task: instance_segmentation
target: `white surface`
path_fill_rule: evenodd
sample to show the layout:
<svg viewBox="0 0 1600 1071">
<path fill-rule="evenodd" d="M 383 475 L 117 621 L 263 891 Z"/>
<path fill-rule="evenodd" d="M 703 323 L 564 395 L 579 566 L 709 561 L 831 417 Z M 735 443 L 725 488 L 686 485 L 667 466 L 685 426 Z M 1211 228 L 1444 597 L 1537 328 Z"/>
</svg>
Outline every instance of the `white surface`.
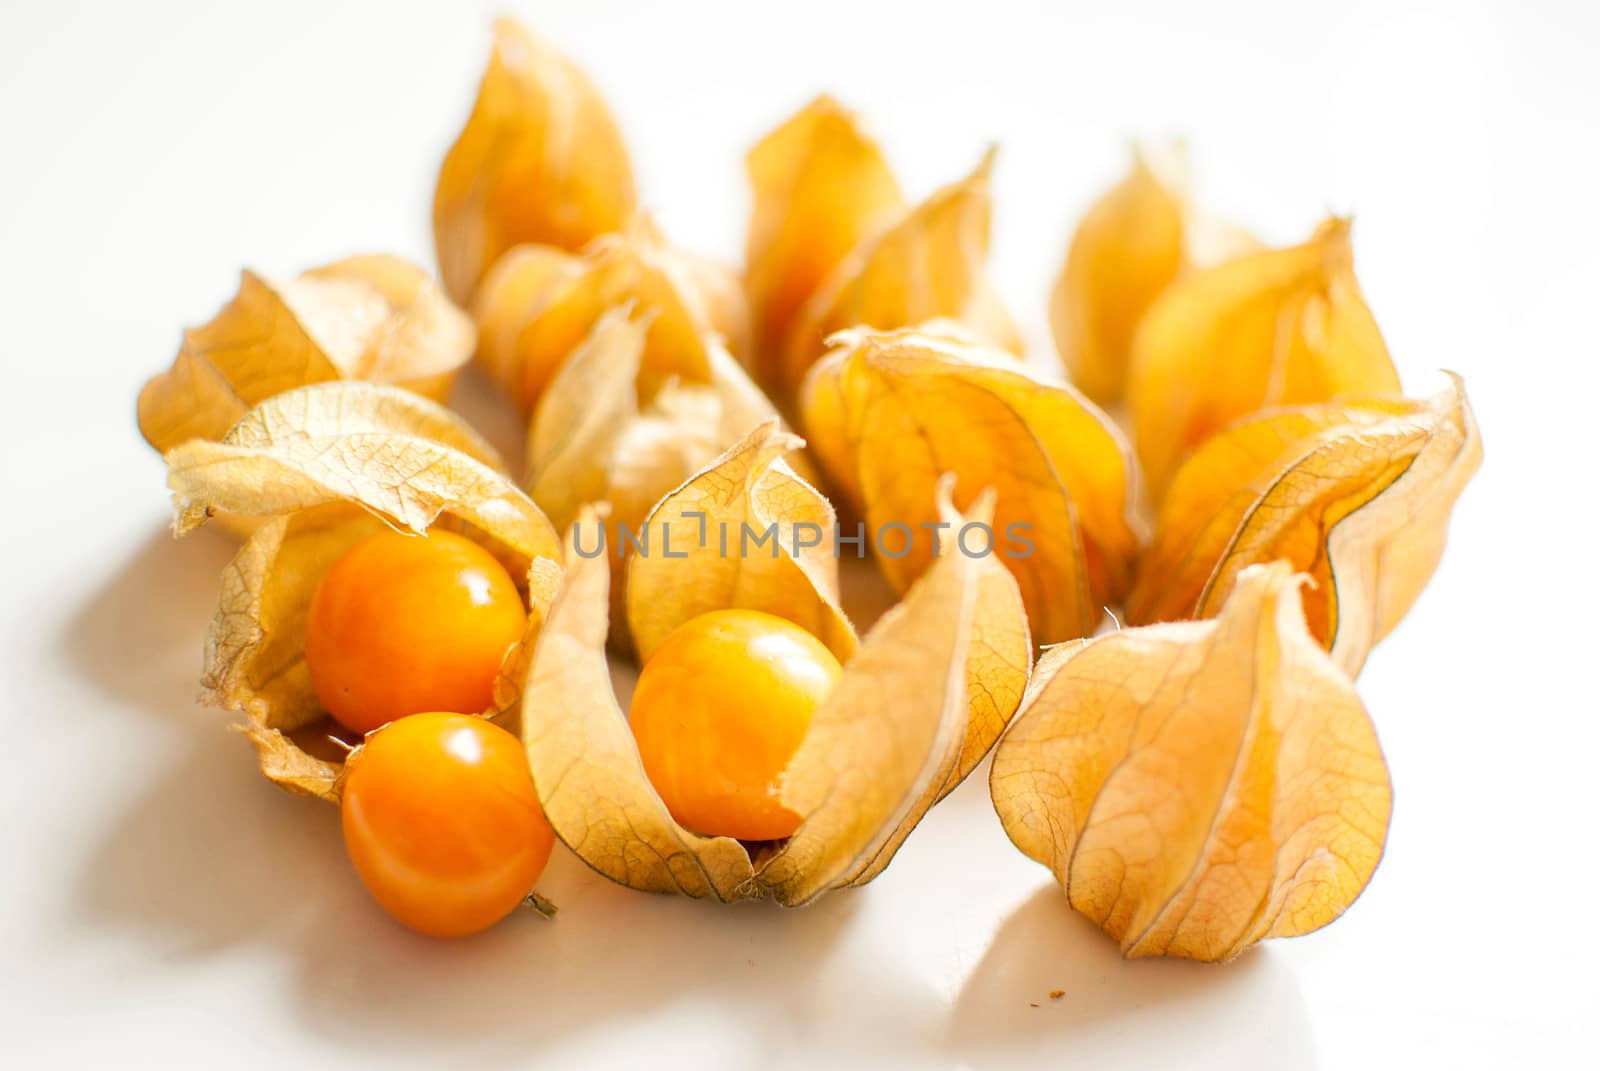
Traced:
<svg viewBox="0 0 1600 1071">
<path fill-rule="evenodd" d="M 487 46 L 488 10 L 347 3 L 7 5 L 0 19 L 0 283 L 6 524 L 0 672 L 5 702 L 0 1028 L 9 1064 L 277 1066 L 1119 1067 L 1594 1066 L 1596 668 L 1593 557 L 1596 371 L 1598 8 L 1572 3 L 1335 4 L 1294 15 L 1282 3 L 1053 6 L 524 3 L 522 14 L 588 65 L 625 125 L 646 198 L 672 236 L 708 252 L 736 256 L 747 210 L 739 155 L 755 136 L 824 87 L 859 109 L 882 135 L 908 190 L 922 193 L 965 170 L 989 139 L 1000 141 L 995 261 L 1003 291 L 1041 342 L 1044 294 L 1073 219 L 1122 168 L 1125 136 L 1183 132 L 1214 204 L 1274 241 L 1304 234 L 1326 208 L 1355 211 L 1358 270 L 1411 389 L 1432 390 L 1439 365 L 1464 373 L 1481 418 L 1489 460 L 1457 512 L 1450 549 L 1431 589 L 1361 678 L 1398 790 L 1388 854 L 1361 902 L 1328 931 L 1262 948 L 1228 968 L 1118 960 L 1111 943 L 1069 912 L 1047 875 L 1006 843 L 978 777 L 935 812 L 878 883 L 800 912 L 651 898 L 611 886 L 559 853 L 542 888 L 564 907 L 556 924 L 518 918 L 475 941 L 439 944 L 404 934 L 369 904 L 344 859 L 331 810 L 285 796 L 255 776 L 247 747 L 191 700 L 217 573 L 232 550 L 221 531 L 168 541 L 161 468 L 133 428 L 136 386 L 171 359 L 180 326 L 212 315 L 244 264 L 283 274 L 350 252 L 389 249 L 431 262 L 426 213 L 436 164 L 467 111 Z"/>
</svg>

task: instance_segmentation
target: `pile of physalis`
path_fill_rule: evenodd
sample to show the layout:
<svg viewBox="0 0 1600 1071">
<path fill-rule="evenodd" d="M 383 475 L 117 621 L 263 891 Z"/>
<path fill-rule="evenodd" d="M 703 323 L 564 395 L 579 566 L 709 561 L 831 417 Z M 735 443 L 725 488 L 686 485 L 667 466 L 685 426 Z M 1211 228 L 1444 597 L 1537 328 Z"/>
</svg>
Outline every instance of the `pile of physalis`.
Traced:
<svg viewBox="0 0 1600 1071">
<path fill-rule="evenodd" d="M 374 897 L 403 924 L 435 936 L 472 934 L 528 903 L 557 838 L 599 873 L 636 890 L 797 904 L 877 876 L 923 817 L 994 749 L 990 790 L 1005 830 L 1126 953 L 1225 960 L 1263 937 L 1303 934 L 1339 916 L 1365 886 L 1381 856 L 1391 806 L 1387 768 L 1351 678 L 1417 597 L 1439 560 L 1450 511 L 1482 453 L 1460 380 L 1429 400 L 1407 399 L 1353 274 L 1349 221 L 1329 220 L 1302 245 L 1274 250 L 1194 209 L 1178 177 L 1145 159 L 1084 218 L 1049 308 L 1071 387 L 1023 363 L 1016 329 L 986 277 L 992 151 L 968 175 L 913 204 L 852 114 L 823 97 L 778 127 L 748 154 L 753 203 L 742 275 L 683 251 L 637 211 L 628 153 L 602 99 L 569 60 L 502 20 L 474 110 L 439 172 L 433 219 L 442 286 L 399 258 L 358 257 L 276 283 L 247 272 L 239 293 L 140 394 L 140 428 L 165 455 L 178 535 L 216 517 L 247 538 L 224 575 L 205 657 L 205 700 L 236 713 L 268 779 L 339 806 L 350 859 Z M 439 399 L 472 357 L 528 418 L 521 473 Z M 840 557 L 871 555 L 897 603 L 860 634 L 842 608 Z M 640 665 L 625 713 L 614 689 L 614 669 Z"/>
</svg>

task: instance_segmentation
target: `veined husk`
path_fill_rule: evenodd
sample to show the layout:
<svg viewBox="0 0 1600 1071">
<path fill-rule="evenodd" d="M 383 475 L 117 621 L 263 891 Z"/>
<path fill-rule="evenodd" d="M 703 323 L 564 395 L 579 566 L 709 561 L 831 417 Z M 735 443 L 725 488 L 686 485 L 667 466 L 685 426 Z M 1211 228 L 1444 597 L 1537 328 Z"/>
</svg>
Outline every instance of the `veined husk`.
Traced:
<svg viewBox="0 0 1600 1071">
<path fill-rule="evenodd" d="M 864 883 L 879 874 L 923 815 L 987 751 L 1017 703 L 1025 685 L 1031 648 L 1023 609 L 1010 577 L 990 560 L 946 553 L 861 642 L 835 690 L 819 709 L 784 778 L 782 802 L 804 818 L 796 834 L 784 841 L 751 847 L 730 838 L 699 836 L 674 822 L 644 773 L 628 724 L 613 695 L 605 652 L 609 572 L 601 560 L 574 552 L 578 530 L 600 523 L 586 508 L 569 536 L 568 566 L 537 641 L 523 696 L 521 728 L 542 805 L 558 837 L 600 874 L 635 889 L 734 900 L 769 896 L 786 905 L 804 904 L 831 889 Z M 951 524 L 965 520 L 950 504 L 945 486 L 940 513 Z M 982 499 L 967 516 L 982 521 L 993 499 Z M 992 695 L 978 697 L 970 679 L 994 686 Z M 728 465 L 747 469 L 749 460 L 730 450 Z M 703 557 L 680 566 L 722 569 Z"/>
<path fill-rule="evenodd" d="M 1385 344 L 1354 276 L 1348 219 L 1330 219 L 1305 244 L 1243 256 L 1184 277 L 1167 289 L 1150 308 L 1136 329 L 1128 388 L 1129 409 L 1139 461 L 1158 502 L 1183 460 L 1209 436 L 1241 417 L 1271 406 L 1320 403 L 1351 395 L 1399 393 L 1400 383 Z"/>
<path fill-rule="evenodd" d="M 774 409 L 736 361 L 714 340 L 700 342 L 706 364 L 705 379 L 641 375 L 655 321 L 652 314 L 625 307 L 605 311 L 585 340 L 560 367 L 535 412 L 528 439 L 527 469 L 532 497 L 559 528 L 570 527 L 585 504 L 604 501 L 609 505 L 606 558 L 612 565 L 616 611 L 612 641 L 625 650 L 629 638 L 623 604 L 623 576 L 630 544 L 621 537 L 621 527 L 637 534 L 657 501 L 710 463 L 717 455 L 758 425 L 774 417 Z"/>
<path fill-rule="evenodd" d="M 148 380 L 138 398 L 138 423 L 147 442 L 163 453 L 190 439 L 218 440 L 254 406 L 286 390 L 326 381 L 359 380 L 398 385 L 440 401 L 473 351 L 476 335 L 471 319 L 451 302 L 423 270 L 394 256 L 356 256 L 308 271 L 290 281 L 275 284 L 245 269 L 236 296 L 207 324 L 185 330 L 182 345 L 171 369 Z"/>
<path fill-rule="evenodd" d="M 1133 467 L 1128 448 L 1113 422 L 1072 388 L 1034 380 L 1003 351 L 960 340 L 946 325 L 887 332 L 863 329 L 835 335 L 829 355 L 811 371 L 801 394 L 802 424 L 826 473 L 865 524 L 873 545 L 893 543 L 889 553 L 876 556 L 881 570 L 896 590 L 905 591 L 932 559 L 932 541 L 922 527 L 938 520 L 930 507 L 936 482 L 946 472 L 956 475 L 958 502 L 968 501 L 986 487 L 997 491 L 995 550 L 1017 581 L 1036 636 L 1045 644 L 1093 634 L 1107 606 L 1119 601 L 1130 581 L 1139 532 L 1131 512 Z M 908 525 L 916 535 L 904 556 L 890 557 L 903 540 L 885 528 Z M 1010 536 L 1014 530 L 1033 546 L 1030 552 Z"/>
<path fill-rule="evenodd" d="M 553 591 L 561 554 L 559 537 L 534 502 L 515 485 L 485 442 L 453 413 L 405 391 L 363 383 L 330 383 L 280 393 L 252 410 L 219 442 L 192 440 L 167 453 L 176 534 L 182 536 L 219 510 L 265 518 L 227 568 L 208 640 L 202 691 L 205 702 L 244 714 L 243 730 L 256 750 L 265 776 L 291 791 L 336 801 L 343 755 L 312 687 L 304 659 L 306 616 L 320 578 L 346 550 L 385 527 L 419 533 L 441 524 L 484 544 L 529 594 L 531 639 Z M 509 679 L 497 683 L 496 697 L 509 707 L 518 690 Z M 503 677 L 525 662 L 525 653 L 512 653 Z"/>
<path fill-rule="evenodd" d="M 1213 265 L 1262 248 L 1250 235 L 1199 210 L 1188 194 L 1187 163 L 1181 144 L 1153 153 L 1136 147 L 1130 172 L 1093 205 L 1077 226 L 1051 294 L 1049 306 L 1051 328 L 1059 356 L 1072 382 L 1099 405 L 1120 403 L 1125 390 L 1134 332 L 1145 312 L 1165 288 L 1187 271 Z"/>
<path fill-rule="evenodd" d="M 598 238 L 577 255 L 552 246 L 526 245 L 508 250 L 484 280 L 473 308 L 480 334 L 478 360 L 525 411 L 533 409 L 557 372 L 608 309 L 631 302 L 653 315 L 641 366 L 647 391 L 673 374 L 701 384 L 712 379 L 710 348 L 726 347 L 737 354 L 748 344 L 748 315 L 738 283 L 726 269 L 668 245 L 650 220 L 640 215 L 623 232 Z"/>
<path fill-rule="evenodd" d="M 1216 615 L 1243 570 L 1254 564 L 1283 558 L 1314 581 L 1303 593 L 1310 632 L 1350 676 L 1358 673 L 1373 645 L 1389 633 L 1418 597 L 1440 560 L 1452 507 L 1483 459 L 1481 439 L 1461 379 L 1451 375 L 1449 388 L 1424 402 L 1394 398 L 1273 410 L 1238 422 L 1209 439 L 1178 472 L 1163 503 L 1153 544 L 1142 560 L 1125 612 L 1133 624 Z"/>
<path fill-rule="evenodd" d="M 992 799 L 1007 833 L 1021 851 L 1053 870 L 1071 905 L 1116 939 L 1127 957 L 1163 955 L 1224 962 L 1263 938 L 1303 935 L 1337 919 L 1364 888 L 1383 854 L 1391 804 L 1389 776 L 1372 724 L 1349 679 L 1307 631 L 1298 591 L 1307 580 L 1282 561 L 1244 570 L 1217 619 L 1123 630 L 1051 650 L 1042 657 L 1026 699 L 995 755 L 990 777 Z"/>
<path fill-rule="evenodd" d="M 855 654 L 859 638 L 840 605 L 838 563 L 833 542 L 838 523 L 832 505 L 783 459 L 804 445 L 799 437 L 782 430 L 776 417 L 760 424 L 708 466 L 657 502 L 641 527 L 648 552 L 632 555 L 627 570 L 626 599 L 627 621 L 640 661 L 647 660 L 662 640 L 693 617 L 723 608 L 758 610 L 788 619 L 817 637 L 843 663 Z M 764 540 L 769 527 L 776 533 L 772 541 Z"/>
<path fill-rule="evenodd" d="M 845 664 L 860 648 L 856 631 L 840 606 L 839 558 L 846 545 L 835 541 L 837 520 L 830 502 L 789 465 L 804 442 L 769 419 L 654 507 L 645 525 L 652 553 L 631 558 L 627 578 L 627 615 L 642 661 L 676 628 L 702 613 L 731 608 L 759 610 L 792 620 L 818 638 Z M 968 729 L 959 760 L 938 790 L 941 795 L 957 785 L 987 752 L 1019 702 L 1033 653 L 1024 615 L 1020 622 L 1014 609 L 1020 596 L 1009 574 L 989 558 L 980 569 L 978 599 L 973 620 L 974 644 L 984 647 L 984 655 L 968 659 Z M 776 535 L 764 548 L 755 542 L 770 525 Z M 758 533 L 745 542 L 745 526 Z M 941 486 L 936 492 L 947 496 L 950 488 Z"/>
<path fill-rule="evenodd" d="M 904 213 L 905 203 L 900 188 L 878 145 L 861 128 L 855 115 L 824 94 L 763 138 L 747 155 L 746 165 L 753 203 L 747 235 L 745 286 L 748 294 L 755 336 L 754 354 L 764 359 L 780 355 L 801 307 L 837 267 L 863 240 Z M 752 365 L 761 380 L 769 379 L 765 365 Z"/>
<path fill-rule="evenodd" d="M 495 20 L 493 48 L 469 119 L 442 163 L 434 196 L 433 225 L 437 255 L 446 288 L 457 301 L 467 305 L 483 277 L 504 252 L 519 244 L 538 243 L 576 252 L 597 236 L 619 229 L 635 210 L 635 187 L 628 154 L 615 121 L 596 88 L 573 62 L 508 17 Z"/>
</svg>

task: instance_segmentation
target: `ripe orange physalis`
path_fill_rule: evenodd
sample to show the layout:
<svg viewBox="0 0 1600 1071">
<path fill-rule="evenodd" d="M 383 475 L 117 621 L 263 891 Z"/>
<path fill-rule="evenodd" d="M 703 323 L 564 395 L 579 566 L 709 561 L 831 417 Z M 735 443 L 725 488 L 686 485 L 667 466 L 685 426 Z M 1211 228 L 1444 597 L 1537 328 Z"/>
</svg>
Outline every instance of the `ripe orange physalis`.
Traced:
<svg viewBox="0 0 1600 1071">
<path fill-rule="evenodd" d="M 326 710 L 343 726 L 364 734 L 400 717 L 427 711 L 483 712 L 491 707 L 494 683 L 506 651 L 521 637 L 527 615 L 516 587 L 505 568 L 483 547 L 453 532 L 434 530 L 422 536 L 385 532 L 369 537 L 345 553 L 323 577 L 310 604 L 304 653 L 315 693 Z"/>
<path fill-rule="evenodd" d="M 759 841 L 786 838 L 797 828 L 802 818 L 782 804 L 779 793 L 783 774 L 805 735 L 816 709 L 837 683 L 842 669 L 830 651 L 804 629 L 777 616 L 750 610 L 718 610 L 695 617 L 672 632 L 652 654 L 641 671 L 628 716 L 646 774 L 675 820 L 695 832 Z"/>
<path fill-rule="evenodd" d="M 551 853 L 554 836 L 541 810 L 520 740 L 483 718 L 451 713 L 423 713 L 397 719 L 369 736 L 348 762 L 341 798 L 342 827 L 348 853 L 369 892 L 397 920 L 416 931 L 435 937 L 458 937 L 480 932 L 506 916 L 531 892 Z"/>
</svg>

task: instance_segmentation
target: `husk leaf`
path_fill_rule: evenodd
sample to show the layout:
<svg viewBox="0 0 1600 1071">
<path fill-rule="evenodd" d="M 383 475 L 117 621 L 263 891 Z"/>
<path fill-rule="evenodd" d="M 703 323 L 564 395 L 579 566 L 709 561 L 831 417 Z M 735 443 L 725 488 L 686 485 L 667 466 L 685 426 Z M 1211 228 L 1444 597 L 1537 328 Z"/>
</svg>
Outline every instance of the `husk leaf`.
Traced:
<svg viewBox="0 0 1600 1071">
<path fill-rule="evenodd" d="M 544 513 L 503 472 L 446 443 L 381 424 L 385 412 L 424 412 L 424 403 L 397 398 L 397 389 L 365 384 L 331 384 L 304 388 L 271 398 L 219 442 L 193 440 L 167 452 L 168 484 L 174 498 L 174 533 L 184 535 L 218 511 L 258 516 L 280 515 L 338 502 L 360 507 L 414 532 L 422 532 L 447 512 L 490 537 L 518 576 L 533 558 L 556 556 L 560 543 Z M 426 431 L 455 420 L 443 407 L 428 407 Z M 327 418 L 305 427 L 295 425 L 295 417 L 308 412 Z M 475 438 L 462 424 L 457 437 Z"/>
<path fill-rule="evenodd" d="M 1246 569 L 1217 619 L 1125 630 L 1047 651 L 1014 724 L 996 750 L 990 790 L 1003 826 L 1019 850 L 1053 870 L 1071 905 L 1115 938 L 1127 957 L 1163 955 L 1224 962 L 1261 939 L 1305 934 L 1336 919 L 1365 887 L 1382 854 L 1392 802 L 1388 773 L 1370 720 L 1348 678 L 1307 632 L 1297 590 L 1306 580 L 1280 562 Z"/>
<path fill-rule="evenodd" d="M 1309 631 L 1350 675 L 1358 673 L 1371 649 L 1406 613 L 1438 564 L 1453 504 L 1482 461 L 1481 439 L 1460 378 L 1451 376 L 1448 388 L 1427 401 L 1385 399 L 1274 410 L 1236 423 L 1207 441 L 1179 471 L 1164 502 L 1152 546 L 1143 559 L 1125 611 L 1133 624 L 1215 615 L 1224 604 L 1240 573 L 1250 565 L 1283 558 L 1314 581 L 1304 593 Z"/>
<path fill-rule="evenodd" d="M 493 48 L 470 117 L 441 165 L 433 201 L 433 225 L 436 251 L 446 289 L 459 302 L 468 305 L 485 273 L 513 246 L 534 243 L 577 252 L 596 236 L 618 230 L 634 212 L 635 190 L 629 158 L 617 125 L 596 88 L 573 62 L 508 17 L 495 21 Z"/>
<path fill-rule="evenodd" d="M 1327 402 L 1346 395 L 1397 394 L 1401 385 L 1378 327 L 1353 275 L 1349 220 L 1332 218 L 1304 244 L 1240 257 L 1180 279 L 1159 297 L 1141 320 L 1134 339 L 1128 398 L 1138 458 L 1158 502 L 1182 461 L 1203 441 L 1233 421 L 1267 407 Z"/>
<path fill-rule="evenodd" d="M 288 282 L 274 283 L 246 269 L 235 297 L 207 324 L 186 330 L 173 367 L 146 382 L 137 401 L 139 429 L 149 443 L 163 453 L 191 439 L 218 440 L 255 405 L 287 390 L 325 381 L 362 380 L 401 386 L 438 400 L 444 396 L 460 367 L 471 357 L 476 335 L 470 319 L 417 266 L 391 256 L 358 256 L 312 270 Z"/>
<path fill-rule="evenodd" d="M 775 417 L 762 423 L 708 466 L 658 502 L 642 527 L 650 553 L 632 555 L 627 573 L 627 617 L 636 649 L 642 661 L 676 628 L 701 613 L 728 608 L 759 610 L 791 620 L 818 638 L 843 664 L 855 653 L 859 640 L 839 604 L 839 578 L 832 542 L 837 523 L 832 505 L 782 460 L 803 444 L 799 438 L 781 430 Z M 762 549 L 748 547 L 747 540 L 764 539 L 769 529 L 776 534 Z"/>
<path fill-rule="evenodd" d="M 772 359 L 780 356 L 797 314 L 840 262 L 868 236 L 904 212 L 904 201 L 897 182 L 876 143 L 860 128 L 856 116 L 826 94 L 814 100 L 751 148 L 745 162 L 752 193 L 752 210 L 747 234 L 745 283 L 754 327 L 754 370 L 759 381 L 770 382 L 775 372 Z"/>
<path fill-rule="evenodd" d="M 219 442 L 191 441 L 168 453 L 169 483 L 174 492 L 175 530 L 183 535 L 219 509 L 264 519 L 224 573 L 217 610 L 208 637 L 202 688 L 205 702 L 244 714 L 244 732 L 256 750 L 265 776 L 290 790 L 336 801 L 343 739 L 319 705 L 304 660 L 306 616 L 318 583 L 335 561 L 359 541 L 388 527 L 421 533 L 436 524 L 451 527 L 483 544 L 503 561 L 514 578 L 527 580 L 531 633 L 536 630 L 551 592 L 560 545 L 548 521 L 504 473 L 479 459 L 497 460 L 485 444 L 449 411 L 398 389 L 362 383 L 331 383 L 276 395 L 251 412 Z M 496 699 L 509 704 L 516 696 L 503 670 Z M 511 672 L 526 642 L 507 656 Z"/>
<path fill-rule="evenodd" d="M 804 817 L 794 837 L 763 848 L 756 863 L 745 845 L 725 837 L 702 837 L 677 825 L 650 785 L 611 687 L 605 653 L 609 571 L 597 557 L 579 553 L 579 529 L 601 523 L 586 507 L 569 537 L 569 564 L 538 641 L 523 696 L 522 731 L 537 788 L 557 836 L 598 872 L 631 888 L 729 900 L 770 896 L 787 905 L 806 903 L 830 889 L 869 880 L 887 864 L 905 837 L 952 782 L 970 750 L 986 749 L 998 729 L 992 718 L 973 728 L 968 699 L 968 677 L 997 681 L 996 701 L 1021 694 L 1028 671 L 1026 625 L 1020 601 L 1003 570 L 985 575 L 982 562 L 954 552 L 943 555 L 910 593 L 875 626 L 846 665 L 839 687 L 824 701 L 785 776 L 783 802 Z M 945 497 L 943 510 L 952 523 L 962 520 Z M 987 600 L 979 626 L 976 603 Z M 728 465 L 744 464 L 733 450 Z M 1012 711 L 997 710 L 1001 725 Z"/>
<path fill-rule="evenodd" d="M 1109 406 L 1121 401 L 1125 388 L 1134 333 L 1142 316 L 1163 290 L 1186 271 L 1215 264 L 1261 247 L 1247 235 L 1200 212 L 1188 199 L 1186 164 L 1180 145 L 1154 154 L 1137 148 L 1128 174 L 1097 201 L 1078 224 L 1050 298 L 1050 322 L 1057 350 L 1072 382 L 1097 403 Z"/>
<path fill-rule="evenodd" d="M 991 208 L 990 179 L 994 155 L 991 149 L 970 176 L 939 190 L 886 227 L 867 236 L 819 285 L 796 315 L 778 364 L 772 369 L 768 383 L 783 399 L 794 396 L 809 368 L 824 354 L 828 337 L 838 330 L 863 326 L 888 330 L 910 326 L 941 317 L 960 321 L 991 343 L 1020 353 L 1020 337 L 986 275 Z"/>
<path fill-rule="evenodd" d="M 606 556 L 612 564 L 616 622 L 612 641 L 626 647 L 623 571 L 632 545 L 622 539 L 621 528 L 639 534 L 653 505 L 711 462 L 720 452 L 775 414 L 770 404 L 726 351 L 714 343 L 705 348 L 709 380 L 697 383 L 674 378 L 663 382 L 652 395 L 641 395 L 639 371 L 653 322 L 649 313 L 636 315 L 627 307 L 606 311 L 582 344 L 560 368 L 535 413 L 528 440 L 528 469 L 532 496 L 559 527 L 571 526 L 583 504 L 604 501 L 611 505 L 606 524 Z"/>
<path fill-rule="evenodd" d="M 525 245 L 508 250 L 485 279 L 473 307 L 481 338 L 477 359 L 525 410 L 534 408 L 564 362 L 575 352 L 607 309 L 631 303 L 653 316 L 641 365 L 641 389 L 648 393 L 672 375 L 703 384 L 712 378 L 710 349 L 720 346 L 742 353 L 748 338 L 748 314 L 741 295 L 726 269 L 668 245 L 647 217 L 636 217 L 623 233 L 600 236 L 577 255 L 547 246 Z"/>
<path fill-rule="evenodd" d="M 877 561 L 892 585 L 903 592 L 926 568 L 934 551 L 926 527 L 939 519 L 928 507 L 941 473 L 957 474 L 958 504 L 988 486 L 998 493 L 994 539 L 997 555 L 1017 580 L 1036 636 L 1043 644 L 1091 634 L 1101 621 L 1103 607 L 1120 599 L 1129 581 L 1138 538 L 1131 510 L 1132 463 L 1127 447 L 1111 421 L 1072 388 L 1039 382 L 1020 370 L 1001 352 L 963 344 L 946 334 L 912 329 L 893 332 L 853 331 L 836 335 L 834 350 L 811 372 L 801 396 L 802 422 L 827 473 L 865 521 L 875 545 L 897 544 Z M 895 558 L 901 536 L 883 534 L 894 523 L 912 528 L 906 553 Z M 1031 552 L 1010 536 L 1015 530 L 1034 546 Z"/>
</svg>

